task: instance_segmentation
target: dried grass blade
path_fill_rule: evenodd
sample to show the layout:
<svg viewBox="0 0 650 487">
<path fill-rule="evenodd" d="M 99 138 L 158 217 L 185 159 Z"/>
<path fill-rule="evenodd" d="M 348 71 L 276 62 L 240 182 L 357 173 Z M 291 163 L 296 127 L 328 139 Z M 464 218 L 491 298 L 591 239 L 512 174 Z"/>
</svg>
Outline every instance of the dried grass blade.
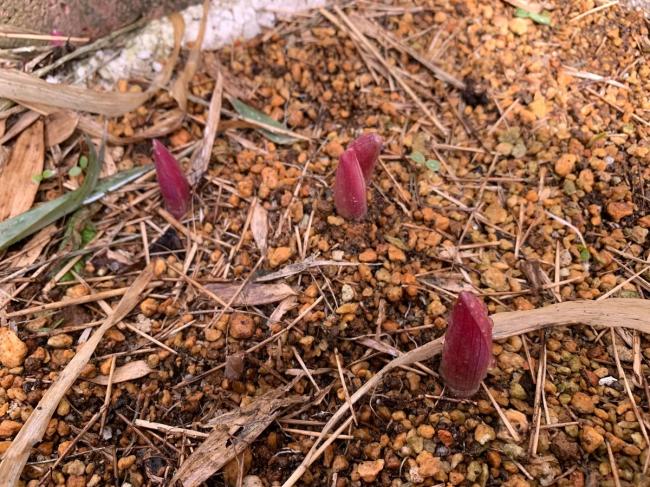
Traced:
<svg viewBox="0 0 650 487">
<path fill-rule="evenodd" d="M 208 167 L 213 146 L 220 119 L 223 90 L 223 78 L 219 72 L 218 74 L 210 103 L 207 122 L 204 131 L 203 139 L 199 148 L 192 157 L 191 168 L 188 178 L 192 186 L 198 183 Z"/>
<path fill-rule="evenodd" d="M 68 390 L 74 383 L 84 367 L 88 362 L 106 331 L 125 317 L 138 303 L 142 292 L 153 278 L 153 266 L 148 266 L 133 283 L 113 311 L 91 337 L 79 350 L 61 373 L 58 379 L 51 385 L 19 432 L 6 452 L 0 465 L 0 476 L 3 480 L 3 485 L 17 485 L 20 475 L 34 445 L 41 440 L 49 422 L 60 401 Z"/>
<path fill-rule="evenodd" d="M 0 69 L 0 96 L 18 102 L 34 103 L 56 107 L 111 116 L 118 116 L 135 109 L 146 101 L 150 95 L 149 93 L 131 93 L 97 92 L 74 86 L 58 85 L 50 83 L 20 72 Z"/>
<path fill-rule="evenodd" d="M 294 296 L 297 294 L 291 287 L 284 283 L 264 284 L 248 283 L 238 294 L 238 291 L 241 286 L 241 282 L 234 282 L 230 283 L 215 283 L 204 286 L 224 301 L 229 302 L 234 296 L 235 298 L 231 304 L 233 306 L 253 306 L 273 303 L 281 301 L 290 296 Z"/>
<path fill-rule="evenodd" d="M 143 140 L 162 137 L 165 136 L 181 127 L 185 114 L 181 109 L 167 111 L 150 127 L 137 132 L 133 136 L 125 137 L 118 137 L 111 134 L 107 134 L 107 142 L 116 145 L 125 145 L 139 142 Z M 103 133 L 103 126 L 94 120 L 89 116 L 81 116 L 79 120 L 79 129 L 85 133 L 92 137 L 101 137 Z"/>
<path fill-rule="evenodd" d="M 258 277 L 254 280 L 257 282 L 267 282 L 273 280 L 285 278 L 302 272 L 312 267 L 317 267 L 330 265 L 337 266 L 355 266 L 360 264 L 354 263 L 337 261 L 333 260 L 318 260 L 313 257 L 309 257 L 303 261 L 294 264 L 290 264 L 277 271 Z"/>
<path fill-rule="evenodd" d="M 177 102 L 180 108 L 185 112 L 187 108 L 187 88 L 189 83 L 194 76 L 197 70 L 200 58 L 200 50 L 204 37 L 210 3 L 209 0 L 204 0 L 203 5 L 203 11 L 197 36 L 192 47 L 183 71 L 176 79 L 173 84 L 171 90 L 171 95 Z"/>
</svg>

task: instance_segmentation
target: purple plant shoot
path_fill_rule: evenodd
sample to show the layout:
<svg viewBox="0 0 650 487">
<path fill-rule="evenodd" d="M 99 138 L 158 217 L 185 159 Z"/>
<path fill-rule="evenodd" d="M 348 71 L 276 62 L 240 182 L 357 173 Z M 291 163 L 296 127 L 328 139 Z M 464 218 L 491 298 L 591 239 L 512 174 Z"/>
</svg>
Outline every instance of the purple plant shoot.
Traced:
<svg viewBox="0 0 650 487">
<path fill-rule="evenodd" d="M 162 143 L 154 139 L 153 142 L 153 157 L 159 185 L 166 209 L 177 219 L 181 219 L 185 214 L 189 207 L 191 199 L 191 190 L 187 179 L 178 161 Z"/>
<path fill-rule="evenodd" d="M 447 388 L 454 396 L 462 398 L 469 398 L 478 391 L 481 382 L 485 377 L 492 360 L 492 337 L 493 323 L 483 302 L 471 292 L 461 292 L 451 312 L 443 346 L 440 372 Z"/>
<path fill-rule="evenodd" d="M 353 150 L 348 149 L 339 157 L 339 164 L 335 175 L 334 196 L 334 201 L 338 214 L 344 218 L 350 220 L 359 220 L 367 214 L 366 184 L 357 156 Z"/>
<path fill-rule="evenodd" d="M 367 214 L 366 188 L 369 183 L 380 152 L 382 148 L 382 138 L 375 134 L 364 134 L 352 142 L 340 157 L 335 177 L 334 192 L 334 201 L 338 214 L 348 220 L 360 220 Z"/>
<path fill-rule="evenodd" d="M 365 180 L 367 186 L 370 182 L 371 177 L 383 145 L 383 140 L 378 134 L 370 133 L 361 135 L 348 146 L 348 150 L 353 150 L 355 153 Z"/>
</svg>

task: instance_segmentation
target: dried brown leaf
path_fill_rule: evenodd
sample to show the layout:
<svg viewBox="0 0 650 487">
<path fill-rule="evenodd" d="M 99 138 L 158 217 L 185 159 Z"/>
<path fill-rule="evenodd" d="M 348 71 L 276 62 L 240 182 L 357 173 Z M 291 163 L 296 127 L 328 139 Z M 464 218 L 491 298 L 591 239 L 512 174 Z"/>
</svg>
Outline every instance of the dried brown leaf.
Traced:
<svg viewBox="0 0 650 487">
<path fill-rule="evenodd" d="M 231 304 L 233 306 L 252 306 L 272 303 L 280 301 L 290 296 L 296 295 L 296 292 L 289 286 L 283 283 L 263 284 L 249 283 L 244 287 Z M 225 283 L 212 283 L 205 286 L 205 287 L 225 302 L 229 302 L 241 286 L 241 282 L 229 282 Z"/>
<path fill-rule="evenodd" d="M 0 175 L 0 217 L 0 221 L 16 216 L 30 209 L 34 201 L 39 185 L 32 180 L 33 175 L 38 175 L 43 171 L 45 150 L 44 143 L 44 130 L 42 121 L 38 121 L 22 132 L 18 138 L 13 148 L 8 162 Z"/>
<path fill-rule="evenodd" d="M 32 125 L 40 116 L 40 114 L 34 111 L 30 110 L 20 115 L 18 119 L 4 135 L 0 139 L 0 145 L 5 143 L 18 135 L 24 131 L 28 127 Z"/>
<path fill-rule="evenodd" d="M 61 143 L 68 139 L 73 134 L 77 127 L 79 120 L 79 114 L 70 110 L 60 110 L 48 115 L 45 119 L 45 143 L 47 148 Z M 100 137 L 101 133 L 96 136 Z"/>
<path fill-rule="evenodd" d="M 112 379 L 113 384 L 135 380 L 144 377 L 153 371 L 144 360 L 136 360 L 115 368 Z M 109 375 L 100 375 L 92 379 L 88 379 L 89 381 L 99 385 L 108 385 L 109 381 Z"/>
<path fill-rule="evenodd" d="M 244 407 L 221 415 L 210 422 L 216 427 L 208 437 L 182 464 L 169 485 L 175 485 L 179 480 L 184 487 L 191 487 L 198 486 L 247 448 L 277 417 L 283 409 L 293 404 L 297 404 L 306 400 L 305 396 L 294 396 L 286 397 L 286 391 L 280 389 L 272 391 L 256 398 L 251 403 Z"/>
<path fill-rule="evenodd" d="M 289 296 L 281 301 L 276 307 L 269 318 L 267 324 L 269 327 L 275 323 L 278 323 L 287 312 L 297 306 L 297 300 L 296 296 Z"/>
</svg>

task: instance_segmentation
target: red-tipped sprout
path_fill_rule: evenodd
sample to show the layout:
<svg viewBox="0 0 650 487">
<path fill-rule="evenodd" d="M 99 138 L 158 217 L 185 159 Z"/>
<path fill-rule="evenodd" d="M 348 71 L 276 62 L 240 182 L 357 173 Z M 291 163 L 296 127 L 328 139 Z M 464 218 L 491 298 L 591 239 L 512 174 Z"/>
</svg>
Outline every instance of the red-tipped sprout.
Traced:
<svg viewBox="0 0 650 487">
<path fill-rule="evenodd" d="M 153 140 L 153 157 L 160 189 L 166 208 L 175 218 L 180 219 L 184 216 L 189 207 L 191 199 L 191 191 L 190 186 L 180 165 L 176 159 L 163 144 L 157 140 Z"/>
<path fill-rule="evenodd" d="M 334 192 L 334 200 L 338 214 L 344 218 L 352 220 L 362 219 L 367 214 L 366 187 L 369 183 L 380 152 L 382 147 L 382 138 L 375 134 L 365 134 L 352 142 L 340 157 L 335 179 Z"/>
<path fill-rule="evenodd" d="M 383 142 L 382 138 L 378 134 L 370 133 L 361 136 L 352 142 L 348 147 L 349 150 L 353 150 L 355 153 L 363 174 L 366 184 L 369 184 L 375 166 L 382 148 Z"/>
<path fill-rule="evenodd" d="M 470 397 L 478 391 L 481 382 L 485 377 L 492 360 L 492 335 L 493 323 L 488 314 L 487 308 L 480 299 L 470 292 L 461 292 L 451 312 L 444 341 L 440 371 L 447 388 L 453 396 L 464 398 Z"/>
<path fill-rule="evenodd" d="M 340 156 L 339 163 L 335 176 L 334 195 L 334 200 L 337 211 L 339 215 L 346 219 L 353 220 L 358 220 L 364 217 L 367 212 L 366 189 L 366 184 L 357 156 L 353 150 L 348 149 Z"/>
</svg>

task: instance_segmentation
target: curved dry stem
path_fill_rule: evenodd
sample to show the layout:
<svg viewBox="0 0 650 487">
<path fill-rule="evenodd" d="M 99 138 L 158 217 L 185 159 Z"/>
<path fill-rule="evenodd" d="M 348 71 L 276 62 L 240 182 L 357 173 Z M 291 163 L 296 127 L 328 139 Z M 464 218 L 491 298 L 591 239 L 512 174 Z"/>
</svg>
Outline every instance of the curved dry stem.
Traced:
<svg viewBox="0 0 650 487">
<path fill-rule="evenodd" d="M 583 324 L 584 325 L 630 328 L 650 334 L 650 301 L 638 299 L 610 299 L 603 301 L 585 301 L 561 303 L 533 310 L 497 313 L 491 317 L 494 322 L 493 339 L 498 340 L 549 327 Z M 341 406 L 323 428 L 319 437 L 300 465 L 281 487 L 291 487 L 297 482 L 307 469 L 317 458 L 316 452 L 320 442 L 338 423 L 349 409 L 350 403 L 354 404 L 370 390 L 378 385 L 386 374 L 397 367 L 430 359 L 441 353 L 443 340 L 438 338 L 392 360 L 350 397 L 350 402 Z"/>
</svg>

